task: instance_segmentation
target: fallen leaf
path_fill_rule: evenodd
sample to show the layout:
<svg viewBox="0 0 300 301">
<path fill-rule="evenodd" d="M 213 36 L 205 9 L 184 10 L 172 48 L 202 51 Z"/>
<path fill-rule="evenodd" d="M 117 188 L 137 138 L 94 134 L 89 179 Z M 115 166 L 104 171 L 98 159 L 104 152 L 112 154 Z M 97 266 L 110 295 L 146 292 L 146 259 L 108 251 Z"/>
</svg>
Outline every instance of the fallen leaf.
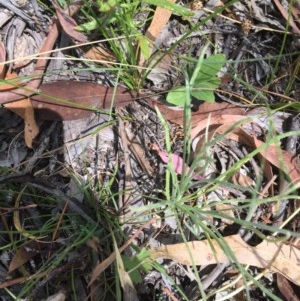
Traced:
<svg viewBox="0 0 300 301">
<path fill-rule="evenodd" d="M 17 249 L 13 255 L 8 270 L 8 274 L 12 273 L 14 271 L 19 268 L 30 260 L 35 256 L 39 254 L 40 254 L 40 250 L 50 245 L 45 243 L 34 241 L 36 240 L 31 240 L 20 246 Z"/>
<path fill-rule="evenodd" d="M 120 279 L 121 285 L 123 289 L 123 300 L 126 301 L 138 301 L 137 293 L 132 281 L 128 273 L 125 269 L 124 266 L 120 253 L 115 240 L 114 241 L 115 250 L 116 256 L 117 268 Z"/>
<path fill-rule="evenodd" d="M 38 134 L 39 132 L 39 128 L 36 123 L 34 114 L 34 110 L 31 103 L 31 101 L 28 97 L 27 101 L 27 105 L 26 105 L 24 121 L 25 125 L 24 132 L 25 142 L 27 146 L 27 147 L 31 148 L 33 147 L 32 145 L 34 140 Z"/>
<path fill-rule="evenodd" d="M 221 212 L 221 219 L 225 224 L 230 225 L 234 224 L 234 219 L 235 217 L 234 212 L 232 206 L 232 204 L 229 204 L 220 202 L 216 202 L 216 209 L 220 214 Z M 230 219 L 226 219 L 226 216 L 230 217 Z"/>
<path fill-rule="evenodd" d="M 218 134 L 223 135 L 227 138 L 235 141 L 241 144 L 251 147 L 253 149 L 255 149 L 264 142 L 258 140 L 243 130 L 241 127 L 232 128 L 235 122 L 245 119 L 241 116 L 236 115 L 232 116 L 223 116 L 222 119 L 227 120 L 235 120 L 230 123 L 219 125 L 221 126 L 216 126 L 213 130 L 208 132 L 208 139 L 210 142 L 214 135 Z M 258 158 L 261 163 L 264 169 L 264 174 L 266 178 L 269 182 L 272 181 L 273 173 L 271 163 L 277 167 L 278 163 L 278 157 L 273 158 L 275 157 L 267 151 L 258 154 Z M 205 144 L 205 133 L 195 138 L 192 145 L 195 153 L 199 153 Z M 197 131 L 193 134 L 196 134 L 198 130 L 202 131 L 204 129 L 204 125 L 209 126 L 207 125 L 220 122 L 220 118 L 219 117 L 215 118 L 211 118 L 216 121 L 212 121 L 209 119 L 201 121 L 197 126 Z M 270 195 L 274 195 L 274 186 L 275 185 L 271 184 L 268 191 Z M 250 184 L 253 180 L 248 179 Z M 255 139 L 258 141 L 255 144 Z M 265 157 L 264 154 L 269 154 Z M 295 163 L 290 164 L 295 166 Z M 281 151 L 284 153 L 287 151 Z M 243 180 L 247 180 L 244 177 Z M 268 156 L 270 159 L 269 161 Z"/>
<path fill-rule="evenodd" d="M 242 109 L 234 105 L 223 102 L 223 103 L 206 103 L 201 104 L 197 110 L 198 111 L 192 111 L 192 137 L 194 138 L 201 131 L 198 129 L 202 129 L 206 127 L 207 123 L 203 123 L 199 125 L 200 122 L 207 119 L 209 115 L 216 118 L 212 120 L 217 124 L 223 124 L 226 119 L 230 121 L 231 116 L 238 115 L 242 117 L 237 120 L 238 121 L 242 119 L 245 119 L 244 112 Z M 184 110 L 177 107 L 172 107 L 164 105 L 156 101 L 148 100 L 149 104 L 153 107 L 156 106 L 162 114 L 164 118 L 173 123 L 178 124 L 182 126 L 184 121 Z M 227 115 L 223 118 L 222 115 Z M 232 119 L 232 125 L 234 122 Z M 200 128 L 195 128 L 198 126 Z"/>
<path fill-rule="evenodd" d="M 146 32 L 145 36 L 149 39 L 148 48 L 150 48 L 146 52 L 150 54 L 152 53 L 153 45 L 159 34 L 165 26 L 169 20 L 172 14 L 172 11 L 161 7 L 157 6 L 150 25 Z M 141 54 L 138 66 L 143 66 L 146 58 L 142 55 L 142 51 Z M 174 0 L 168 0 L 169 2 L 173 3 L 176 1 Z"/>
<path fill-rule="evenodd" d="M 3 104 L 23 99 L 33 94 L 38 88 L 40 84 L 48 61 L 49 51 L 51 51 L 56 41 L 59 34 L 58 26 L 58 22 L 54 20 L 54 21 L 44 42 L 37 56 L 40 59 L 38 59 L 30 81 L 26 85 L 25 87 L 17 87 L 11 91 L 5 91 L 0 94 L 0 103 Z"/>
<path fill-rule="evenodd" d="M 95 46 L 97 47 L 92 47 L 88 50 L 85 53 L 85 57 L 91 60 L 97 61 L 101 61 L 101 65 L 102 64 L 105 66 L 110 66 L 110 64 L 108 64 L 111 62 L 116 62 L 116 58 L 114 54 L 110 51 L 106 49 L 102 46 Z M 108 62 L 109 62 L 109 63 L 105 63 Z"/>
<path fill-rule="evenodd" d="M 291 285 L 288 280 L 281 275 L 282 274 L 277 274 L 276 277 L 277 279 L 276 283 L 279 290 L 286 300 L 291 301 L 298 301 L 300 300 L 295 293 Z"/>
<path fill-rule="evenodd" d="M 73 18 L 68 14 L 68 9 L 62 9 L 57 3 L 57 1 L 52 1 L 52 3 L 56 11 L 57 16 L 62 27 L 66 33 L 77 41 L 83 43 L 83 42 L 87 42 L 87 38 L 85 35 L 78 31 L 74 30 L 74 27 L 78 26 L 77 25 L 77 24 Z"/>
<path fill-rule="evenodd" d="M 293 29 L 295 33 L 300 34 L 300 31 L 293 19 L 293 18 L 290 13 L 290 11 L 286 11 L 282 4 L 281 4 L 279 0 L 273 0 L 278 9 L 284 18 L 289 24 Z"/>
<path fill-rule="evenodd" d="M 25 117 L 25 112 L 27 104 L 27 99 L 28 98 L 24 99 L 9 103 L 5 104 L 4 103 L 4 108 L 5 107 L 13 112 L 19 116 L 24 119 Z"/>
<path fill-rule="evenodd" d="M 115 250 L 113 253 L 108 256 L 105 260 L 95 267 L 92 273 L 90 282 L 89 282 L 88 286 L 91 286 L 97 278 L 99 276 L 100 276 L 103 271 L 113 263 L 117 255 Z M 156 219 L 155 218 L 151 218 L 148 222 L 143 225 L 136 231 L 132 237 L 125 242 L 125 244 L 118 249 L 118 252 L 121 253 L 125 250 L 140 233 L 144 228 L 154 223 Z"/>
<path fill-rule="evenodd" d="M 235 185 L 239 185 L 245 187 L 254 187 L 255 185 L 255 183 L 252 178 L 240 171 L 236 171 L 232 177 L 232 181 Z"/>
<path fill-rule="evenodd" d="M 123 87 L 119 86 L 115 88 L 103 86 L 95 83 L 87 82 L 78 82 L 62 81 L 60 82 L 55 82 L 42 84 L 39 89 L 40 94 L 33 95 L 31 98 L 37 117 L 46 120 L 72 120 L 84 118 L 90 115 L 93 110 L 105 109 L 109 109 L 114 106 L 124 106 L 129 104 L 135 98 L 139 97 L 138 93 L 129 90 Z"/>
<path fill-rule="evenodd" d="M 181 157 L 175 154 L 172 154 L 172 165 L 174 169 L 174 170 L 177 174 L 182 175 L 182 172 L 185 171 L 185 174 L 189 174 L 190 169 L 189 166 L 186 165 Z M 168 164 L 169 160 L 169 156 L 167 152 L 158 150 L 158 154 L 164 163 Z M 192 175 L 192 178 L 195 180 L 201 180 L 204 178 L 198 175 Z"/>
<path fill-rule="evenodd" d="M 279 273 L 297 285 L 300 285 L 300 251 L 293 246 L 277 243 L 268 242 L 264 241 L 255 247 L 250 246 L 245 242 L 241 238 L 239 235 L 233 235 L 224 238 L 224 241 L 233 253 L 237 261 L 242 264 L 255 266 L 259 268 L 268 269 L 274 272 Z M 151 258 L 155 260 L 159 258 L 164 258 L 171 259 L 185 265 L 204 265 L 228 262 L 229 258 L 216 240 L 194 241 L 170 245 L 166 245 L 150 250 Z"/>
<path fill-rule="evenodd" d="M 6 68 L 5 64 L 3 64 L 6 60 L 6 50 L 4 45 L 2 41 L 0 41 L 0 63 L 3 63 L 0 66 L 0 79 L 4 79 L 5 78 Z"/>
<path fill-rule="evenodd" d="M 281 149 L 278 145 L 270 144 L 265 143 L 259 140 L 255 137 L 253 137 L 254 146 L 257 148 L 263 146 L 261 145 L 266 145 L 266 148 L 261 151 L 261 155 L 273 165 L 280 169 L 288 175 L 294 183 L 298 182 L 300 181 L 300 162 L 298 162 L 299 165 L 295 165 L 296 161 L 294 160 L 293 159 L 294 155 L 288 151 L 285 151 Z"/>
<path fill-rule="evenodd" d="M 3 81 L 1 81 L 0 87 L 0 91 L 6 91 L 14 89 L 17 87 L 18 87 L 22 86 L 21 81 L 16 73 L 10 71 L 6 72 L 5 73 L 5 69 L 3 69 L 3 73 L 5 77 L 4 79 L 3 77 Z"/>
<path fill-rule="evenodd" d="M 27 146 L 27 147 L 32 148 L 32 145 L 33 141 L 38 134 L 39 132 L 39 128 L 36 123 L 35 118 L 34 109 L 31 102 L 29 98 L 5 104 L 4 106 L 18 115 L 22 118 L 24 119 L 25 129 L 24 127 L 24 132 L 25 142 Z"/>
<path fill-rule="evenodd" d="M 150 25 L 146 32 L 146 36 L 150 41 L 154 42 L 159 34 L 163 29 L 169 20 L 172 14 L 172 11 L 161 7 L 157 6 Z M 168 1 L 175 4 L 175 0 L 170 0 Z"/>
<path fill-rule="evenodd" d="M 211 116 L 202 120 L 198 122 L 196 126 L 192 129 L 191 134 L 192 139 L 194 138 L 205 130 L 208 126 L 210 127 L 213 125 L 225 125 L 224 129 L 228 130 L 233 127 L 236 123 L 244 121 L 244 123 L 248 123 L 251 119 L 248 118 L 243 115 L 226 115 L 225 113 L 220 115 Z M 220 130 L 219 133 L 221 134 Z"/>
</svg>

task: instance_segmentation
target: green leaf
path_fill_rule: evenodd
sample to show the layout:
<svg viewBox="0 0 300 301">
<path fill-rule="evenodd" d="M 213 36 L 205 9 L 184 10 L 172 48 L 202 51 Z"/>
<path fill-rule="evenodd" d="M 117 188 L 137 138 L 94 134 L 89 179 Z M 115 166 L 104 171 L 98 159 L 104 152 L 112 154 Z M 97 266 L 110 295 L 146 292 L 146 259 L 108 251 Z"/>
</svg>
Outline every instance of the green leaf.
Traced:
<svg viewBox="0 0 300 301">
<path fill-rule="evenodd" d="M 133 283 L 138 283 L 142 282 L 142 279 L 141 272 L 147 273 L 148 272 L 152 269 L 152 266 L 150 256 L 150 252 L 145 250 L 141 250 L 137 255 L 132 257 L 128 257 L 123 255 L 121 256 L 122 258 L 125 269 L 130 274 L 131 280 L 132 278 Z"/>
<path fill-rule="evenodd" d="M 169 10 L 175 13 L 180 16 L 186 16 L 186 17 L 195 15 L 193 14 L 195 13 L 188 10 L 181 5 L 176 4 L 168 1 L 166 0 L 146 0 L 142 2 L 144 2 L 149 4 L 152 5 L 158 6 Z"/>
<path fill-rule="evenodd" d="M 197 99 L 200 100 L 210 102 L 215 102 L 214 91 L 219 85 L 220 81 L 216 76 L 215 80 L 217 81 L 209 82 L 202 82 L 198 84 L 200 85 L 195 86 L 191 91 L 191 95 Z"/>
<path fill-rule="evenodd" d="M 199 89 L 199 91 L 195 91 L 191 92 L 191 95 L 197 99 L 200 100 L 212 103 L 215 102 L 215 98 L 214 93 L 213 91 L 205 90 L 200 91 Z"/>
<path fill-rule="evenodd" d="M 203 60 L 203 56 L 199 58 L 198 62 L 194 70 L 194 72 L 190 81 L 191 91 L 190 89 L 191 96 L 199 100 L 210 102 L 215 102 L 214 90 L 218 88 L 221 82 L 217 75 L 226 60 L 225 55 L 221 54 L 217 54 L 209 57 Z M 184 106 L 186 99 L 186 87 L 181 86 L 171 90 L 167 96 L 167 102 L 174 105 L 179 106 Z"/>
<path fill-rule="evenodd" d="M 111 11 L 113 9 L 119 4 L 119 0 L 109 0 L 105 1 L 99 0 L 96 2 L 98 3 L 99 11 L 102 12 L 107 13 Z"/>
<path fill-rule="evenodd" d="M 203 79 L 197 80 L 194 84 L 194 88 L 200 88 L 214 90 L 220 86 L 221 80 L 217 77 L 216 76 L 208 79 Z"/>
<path fill-rule="evenodd" d="M 186 87 L 182 86 L 178 87 L 175 88 L 170 91 L 169 92 L 166 99 L 168 103 L 173 104 L 177 106 L 184 106 L 186 97 Z"/>
<path fill-rule="evenodd" d="M 75 27 L 75 30 L 83 32 L 88 32 L 96 29 L 97 28 L 97 24 L 98 24 L 96 20 L 93 18 L 90 22 L 84 23 Z"/>
<path fill-rule="evenodd" d="M 145 60 L 149 59 L 150 55 L 149 48 L 149 43 L 148 39 L 144 36 L 142 35 L 138 35 L 137 38 L 142 54 L 145 59 Z"/>
<path fill-rule="evenodd" d="M 197 76 L 195 82 L 199 81 L 204 80 L 204 81 L 216 76 L 216 75 L 220 70 L 224 64 L 226 60 L 226 59 L 225 55 L 221 54 L 217 54 L 209 57 L 207 59 L 203 60 L 200 70 Z"/>
</svg>

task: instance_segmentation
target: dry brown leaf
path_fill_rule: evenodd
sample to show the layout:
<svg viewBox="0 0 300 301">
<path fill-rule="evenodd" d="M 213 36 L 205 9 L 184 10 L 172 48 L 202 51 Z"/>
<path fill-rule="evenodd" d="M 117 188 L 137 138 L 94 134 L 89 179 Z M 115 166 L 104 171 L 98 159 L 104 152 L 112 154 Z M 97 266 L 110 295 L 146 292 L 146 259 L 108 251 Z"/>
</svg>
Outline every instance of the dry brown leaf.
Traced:
<svg viewBox="0 0 300 301">
<path fill-rule="evenodd" d="M 251 187 L 255 186 L 255 183 L 252 178 L 251 178 L 247 175 L 246 175 L 241 172 L 236 172 L 232 177 L 232 181 L 234 184 L 239 185 L 245 187 Z"/>
<path fill-rule="evenodd" d="M 150 41 L 154 42 L 159 34 L 162 30 L 169 20 L 173 12 L 169 10 L 158 6 L 155 11 L 152 21 L 149 27 L 146 32 L 146 36 Z M 175 4 L 175 0 L 170 0 L 168 1 Z"/>
<path fill-rule="evenodd" d="M 48 245 L 32 240 L 19 247 L 14 253 L 8 269 L 8 274 L 19 268 L 30 260 L 35 256 L 39 254 L 41 249 L 47 246 Z"/>
<path fill-rule="evenodd" d="M 114 87 L 108 87 L 94 83 L 88 82 L 80 82 L 62 81 L 43 84 L 38 88 L 41 93 L 42 94 L 30 96 L 36 111 L 37 117 L 46 120 L 73 120 L 83 118 L 90 116 L 92 110 L 97 109 L 109 109 L 113 106 L 124 106 L 129 104 L 134 98 L 139 97 L 139 94 L 120 86 Z"/>
<path fill-rule="evenodd" d="M 192 112 L 192 124 L 193 128 L 192 133 L 192 138 L 196 137 L 202 129 L 206 128 L 207 124 L 207 120 L 209 116 L 215 117 L 210 124 L 224 124 L 227 119 L 232 125 L 235 121 L 231 119 L 233 115 L 238 115 L 242 116 L 236 121 L 240 121 L 242 118 L 245 119 L 244 112 L 241 108 L 224 102 L 222 103 L 209 103 L 205 102 L 199 106 L 198 110 Z M 167 120 L 176 124 L 183 125 L 184 115 L 184 110 L 164 105 L 155 101 L 155 102 L 150 100 L 149 103 L 152 107 L 157 107 L 158 109 Z M 205 121 L 204 124 L 200 122 Z"/>
<path fill-rule="evenodd" d="M 169 10 L 158 6 L 155 11 L 153 18 L 149 27 L 146 32 L 145 36 L 149 39 L 148 47 L 149 47 L 148 53 L 152 54 L 153 44 L 157 37 L 169 20 L 173 12 Z M 141 55 L 139 63 L 139 67 L 144 65 L 145 58 Z M 173 3 L 176 1 L 174 0 L 169 0 L 169 2 Z"/>
<path fill-rule="evenodd" d="M 263 150 L 260 152 L 258 157 L 261 163 L 264 168 L 264 174 L 266 178 L 269 182 L 272 181 L 273 175 L 271 164 L 283 170 L 295 182 L 299 181 L 300 177 L 300 162 L 294 159 L 292 154 L 287 151 L 282 150 L 278 148 L 273 145 L 268 145 L 265 150 Z M 226 134 L 226 138 L 230 139 L 255 149 L 264 144 L 263 142 L 245 132 L 242 128 L 236 127 Z M 232 120 L 233 120 L 231 124 L 224 124 L 218 127 L 213 131 L 209 132 L 209 135 L 216 134 L 223 134 L 227 132 L 232 126 L 236 121 L 244 119 L 240 116 L 231 116 Z M 229 118 L 223 115 L 221 119 L 220 117 L 214 118 L 210 118 L 213 120 L 209 123 L 211 124 L 222 122 L 219 120 L 223 119 L 227 120 Z M 208 120 L 203 120 L 196 126 L 197 130 L 201 130 L 205 127 L 203 126 L 208 124 Z M 199 152 L 200 148 L 203 147 L 203 138 L 200 137 L 199 142 L 197 142 L 195 151 Z M 274 185 L 271 185 L 269 189 L 269 194 L 274 196 Z M 195 130 L 195 135 L 197 132 Z M 283 159 L 283 162 L 280 160 Z"/>
<path fill-rule="evenodd" d="M 232 204 L 221 203 L 217 202 L 216 205 L 216 211 L 217 211 L 222 215 L 221 219 L 224 223 L 228 225 L 232 225 L 234 222 L 233 220 L 235 217 L 232 206 Z M 226 216 L 230 217 L 232 219 L 226 219 Z"/>
<path fill-rule="evenodd" d="M 13 72 L 9 71 L 5 73 L 5 69 L 3 69 L 3 74 L 4 72 L 5 77 L 4 81 L 0 84 L 0 91 L 5 91 L 13 89 L 14 89 L 19 86 L 23 84 L 21 84 L 21 80 L 19 79 L 17 74 Z"/>
<path fill-rule="evenodd" d="M 299 29 L 295 23 L 292 17 L 289 13 L 290 12 L 286 11 L 282 4 L 281 4 L 279 0 L 273 0 L 277 7 L 280 12 L 286 21 L 288 21 L 290 26 L 292 27 L 295 33 L 300 34 L 300 30 Z"/>
<path fill-rule="evenodd" d="M 264 241 L 256 247 L 252 247 L 243 241 L 239 235 L 233 235 L 224 238 L 224 241 L 232 251 L 236 259 L 240 264 L 251 265 L 260 268 L 268 269 L 274 272 L 281 274 L 297 285 L 300 285 L 300 251 L 293 246 L 286 245 L 281 243 L 273 243 Z M 217 241 L 213 240 L 209 242 L 206 240 L 201 241 L 193 241 L 186 243 L 182 243 L 171 245 L 167 245 L 152 249 L 151 254 L 152 259 L 165 258 L 171 259 L 185 265 L 204 265 L 228 262 L 229 260 L 226 254 Z"/>
<path fill-rule="evenodd" d="M 22 99 L 24 100 L 20 100 L 13 102 L 5 104 L 4 103 L 4 107 L 5 107 L 13 112 L 19 116 L 24 119 L 25 117 L 25 111 L 27 104 L 27 99 Z"/>
<path fill-rule="evenodd" d="M 121 285 L 123 289 L 123 300 L 126 301 L 138 301 L 137 293 L 132 281 L 129 275 L 126 271 L 119 251 L 115 242 L 116 257 L 117 267 L 120 278 Z"/>
<path fill-rule="evenodd" d="M 282 295 L 289 301 L 298 301 L 300 300 L 295 293 L 291 285 L 288 280 L 281 275 L 279 274 L 277 274 L 277 282 L 276 280 L 277 286 Z"/>
<path fill-rule="evenodd" d="M 219 115 L 211 116 L 200 121 L 197 124 L 192 130 L 191 135 L 192 139 L 194 138 L 205 129 L 209 126 L 209 127 L 213 125 L 226 125 L 223 127 L 227 130 L 234 125 L 234 124 L 243 121 L 244 119 L 246 123 L 250 121 L 246 119 L 248 118 L 243 115 L 228 115 L 220 113 L 223 115 Z M 222 134 L 221 130 L 222 128 L 221 128 L 219 133 Z"/>
<path fill-rule="evenodd" d="M 36 123 L 35 119 L 34 110 L 30 98 L 25 99 L 5 104 L 4 106 L 18 115 L 22 118 L 24 119 L 25 128 L 24 129 L 24 134 L 25 140 L 27 147 L 32 148 L 32 144 L 34 139 L 38 134 L 39 132 L 39 128 Z"/>
<path fill-rule="evenodd" d="M 2 41 L 0 41 L 0 63 L 4 63 L 6 60 L 6 50 L 4 45 Z M 5 78 L 6 68 L 4 64 L 1 64 L 0 67 L 0 77 L 1 79 Z"/>
<path fill-rule="evenodd" d="M 98 276 L 100 276 L 103 271 L 113 263 L 116 259 L 116 251 L 113 252 L 113 253 L 109 255 L 109 257 L 105 259 L 105 260 L 95 267 L 92 273 L 91 278 L 91 279 L 88 286 L 90 286 L 94 283 Z M 141 226 L 127 242 L 117 250 L 119 251 L 117 252 L 121 253 L 125 250 L 140 233 L 143 229 L 149 225 L 154 223 L 156 219 L 154 218 L 153 218 L 148 221 L 148 222 Z"/>
<path fill-rule="evenodd" d="M 32 148 L 33 140 L 35 139 L 39 132 L 39 128 L 36 123 L 35 119 L 34 110 L 30 100 L 28 97 L 27 101 L 27 105 L 26 105 L 24 121 L 25 125 L 24 131 L 25 141 L 27 147 Z"/>
<path fill-rule="evenodd" d="M 280 169 L 288 175 L 294 183 L 299 182 L 300 180 L 300 163 L 299 161 L 297 165 L 297 161 L 293 160 L 294 155 L 288 151 L 285 151 L 281 149 L 278 145 L 270 144 L 271 145 L 267 145 L 265 149 L 260 152 L 261 155 L 273 165 Z M 254 146 L 257 148 L 263 145 L 265 143 L 255 138 L 257 137 L 253 137 Z"/>
<path fill-rule="evenodd" d="M 113 53 L 101 46 L 95 46 L 97 47 L 92 47 L 88 50 L 85 53 L 85 57 L 91 60 L 99 61 L 105 66 L 110 66 L 110 62 L 115 62 L 117 61 L 115 56 Z M 106 61 L 109 62 L 108 64 L 105 63 Z"/>
<path fill-rule="evenodd" d="M 77 41 L 80 42 L 87 42 L 87 38 L 85 35 L 78 31 L 74 30 L 74 29 L 77 25 L 76 21 L 68 14 L 68 9 L 62 9 L 57 3 L 57 1 L 52 1 L 52 3 L 56 11 L 57 16 L 61 25 L 66 33 Z"/>
</svg>

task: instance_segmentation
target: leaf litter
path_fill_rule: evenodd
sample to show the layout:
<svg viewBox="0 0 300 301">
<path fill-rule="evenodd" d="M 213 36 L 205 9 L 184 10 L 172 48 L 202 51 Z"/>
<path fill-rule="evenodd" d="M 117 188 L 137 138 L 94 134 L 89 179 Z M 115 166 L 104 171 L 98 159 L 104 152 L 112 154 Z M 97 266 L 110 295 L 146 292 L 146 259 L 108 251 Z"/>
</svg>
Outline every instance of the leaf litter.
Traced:
<svg viewBox="0 0 300 301">
<path fill-rule="evenodd" d="M 202 22 L 209 12 L 219 7 L 218 1 L 208 1 L 201 10 L 194 2 L 192 12 L 166 1 L 155 9 L 154 17 L 167 8 L 172 8 L 173 13 L 164 14 L 159 23 L 153 21 L 145 32 L 151 33 L 149 49 L 143 48 L 139 63 L 140 71 L 153 51 L 172 54 L 184 68 L 193 68 L 197 64 L 188 62 L 183 56 L 198 58 L 205 47 L 207 59 L 212 60 L 215 52 L 225 54 L 228 61 L 209 88 L 214 91 L 221 82 L 220 89 L 207 95 L 192 92 L 191 133 L 193 158 L 201 158 L 199 166 L 184 160 L 182 130 L 185 126 L 184 110 L 159 102 L 156 95 L 132 91 L 120 85 L 106 88 L 107 82 L 97 75 L 89 75 L 102 84 L 86 82 L 83 73 L 78 72 L 71 80 L 47 83 L 47 56 L 57 40 L 59 24 L 74 43 L 87 41 L 90 37 L 73 29 L 79 21 L 54 1 L 57 17 L 52 26 L 45 20 L 38 20 L 40 28 L 45 27 L 46 38 L 38 53 L 29 58 L 33 74 L 27 80 L 13 73 L 16 82 L 12 83 L 10 73 L 1 68 L 2 81 L 0 102 L 19 114 L 25 121 L 25 145 L 21 133 L 20 121 L 7 119 L 2 135 L 1 182 L 3 192 L 1 210 L 2 227 L 6 235 L 2 241 L 14 242 L 9 223 L 13 210 L 22 210 L 23 229 L 36 230 L 40 238 L 46 223 L 56 234 L 42 242 L 28 238 L 27 242 L 9 250 L 13 256 L 8 264 L 4 259 L 9 252 L 5 249 L 1 261 L 14 281 L 2 277 L 0 286 L 11 289 L 21 296 L 28 290 L 24 284 L 25 279 L 38 279 L 38 284 L 29 287 L 29 296 L 33 298 L 46 298 L 46 284 L 52 285 L 51 295 L 70 296 L 68 277 L 61 281 L 63 274 L 77 269 L 83 277 L 77 292 L 84 301 L 91 294 L 98 296 L 105 293 L 102 282 L 115 277 L 109 267 L 114 263 L 120 276 L 124 300 L 140 299 L 151 300 L 160 293 L 160 300 L 176 300 L 180 295 L 180 290 L 190 299 L 200 299 L 201 293 L 189 266 L 209 266 L 206 271 L 201 270 L 197 275 L 205 285 L 205 294 L 209 295 L 223 286 L 219 279 L 230 280 L 229 266 L 250 265 L 245 277 L 262 275 L 261 284 L 266 284 L 267 277 L 271 277 L 268 286 L 274 293 L 278 291 L 286 298 L 295 296 L 291 283 L 299 286 L 299 248 L 289 238 L 289 231 L 299 232 L 299 203 L 296 196 L 300 176 L 298 127 L 284 130 L 283 123 L 293 112 L 251 111 L 251 106 L 265 100 L 271 105 L 281 102 L 281 93 L 297 100 L 297 81 L 292 88 L 287 83 L 290 75 L 275 69 L 277 63 L 283 69 L 291 64 L 289 55 L 297 49 L 298 20 L 294 19 L 296 6 L 291 8 L 293 15 L 278 1 L 268 2 L 269 15 L 264 14 L 262 1 L 235 2 L 215 18 Z M 171 189 L 176 190 L 187 174 L 191 176 L 187 190 L 181 196 L 182 205 L 192 213 L 175 216 L 165 198 L 169 191 L 164 196 L 166 165 L 173 166 L 177 181 Z M 174 62 L 169 58 L 151 67 L 152 71 L 159 67 L 166 74 L 157 81 L 154 76 L 146 78 L 146 86 L 150 91 L 159 91 L 162 87 L 183 88 L 184 81 L 174 70 Z M 130 271 L 126 270 L 120 253 L 133 258 L 140 247 L 143 251 L 145 243 L 150 250 L 145 260 L 157 269 L 142 271 L 142 284 L 133 283 Z M 82 231 L 86 243 L 81 244 L 79 249 L 69 247 L 78 243 L 68 233 L 68 228 L 79 226 L 68 218 L 68 209 L 87 223 L 100 228 L 102 232 L 100 241 Z M 39 269 L 44 261 L 55 262 L 55 252 L 65 244 L 71 258 L 61 260 L 47 278 Z M 108 213 L 122 224 L 122 231 L 113 245 L 106 226 Z M 281 61 L 276 61 L 277 47 L 283 40 L 286 21 L 291 27 L 288 51 Z M 15 189 L 29 185 L 30 189 L 22 197 L 25 207 L 13 208 L 17 195 L 11 192 L 10 185 Z M 157 108 L 168 122 L 171 144 L 166 143 L 165 130 L 153 108 Z M 116 137 L 117 117 L 130 120 L 119 127 L 120 138 Z M 75 180 L 84 192 L 69 189 L 72 194 L 68 195 L 67 190 Z M 271 92 L 261 94 L 242 83 L 246 80 L 248 84 Z M 194 30 L 192 35 L 173 46 L 192 26 Z M 6 61 L 5 42 L 1 42 L 1 63 Z M 189 241 L 182 243 L 181 226 L 188 233 Z M 252 286 L 248 291 L 254 296 L 259 294 L 260 286 Z M 272 225 L 277 225 L 280 235 L 272 238 Z M 239 101 L 247 98 L 250 111 L 243 108 Z M 197 103 L 197 98 L 213 101 L 216 96 L 217 103 Z M 13 148 L 19 152 L 13 160 L 7 160 Z M 265 88 L 264 83 L 276 73 L 277 78 Z M 50 215 L 48 208 L 50 200 L 57 202 Z M 204 86 L 203 75 L 199 72 L 197 85 Z M 1 28 L 5 31 L 14 24 L 12 19 Z M 162 222 L 155 224 L 151 218 L 154 213 Z M 17 14 L 26 29 L 28 20 Z M 97 257 L 100 263 L 91 261 L 90 252 Z M 214 46 L 206 46 L 208 37 L 213 40 Z M 279 284 L 277 285 L 272 273 L 278 273 Z M 113 75 L 103 72 L 103 77 L 114 79 Z M 103 250 L 108 241 L 111 254 Z M 222 182 L 215 190 L 210 188 L 218 181 Z M 117 106 L 116 115 L 107 110 Z M 240 273 L 236 269 L 232 276 L 237 279 Z M 117 194 L 117 207 L 111 191 Z M 235 288 L 233 283 L 232 288 L 224 291 L 227 295 Z M 214 235 L 215 231 L 223 236 L 222 240 Z M 203 216 L 201 226 L 195 221 Z M 280 11 L 281 18 L 271 16 Z M 61 124 L 52 121 L 63 120 L 63 133 Z M 105 117 L 97 119 L 100 110 Z M 83 287 L 94 287 L 88 293 Z M 287 201 L 277 199 L 281 194 Z M 156 6 L 156 1 L 145 1 Z M 35 66 L 33 59 L 40 56 Z M 251 231 L 246 229 L 251 220 Z M 136 223 L 143 225 L 137 231 Z M 209 78 L 217 74 L 214 69 Z M 181 106 L 186 102 L 179 98 Z M 199 216 L 195 219 L 193 209 Z M 222 268 L 214 269 L 216 263 Z M 183 99 L 186 92 L 181 89 Z M 294 134 L 284 135 L 292 130 Z M 281 142 L 275 135 L 281 135 Z"/>
</svg>

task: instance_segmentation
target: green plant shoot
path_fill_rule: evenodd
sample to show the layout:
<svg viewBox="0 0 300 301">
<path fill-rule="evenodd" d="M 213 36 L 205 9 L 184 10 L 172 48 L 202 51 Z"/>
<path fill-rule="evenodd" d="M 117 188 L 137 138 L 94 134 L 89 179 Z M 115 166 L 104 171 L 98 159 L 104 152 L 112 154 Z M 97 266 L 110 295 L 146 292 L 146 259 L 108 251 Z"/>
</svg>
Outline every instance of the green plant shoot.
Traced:
<svg viewBox="0 0 300 301">
<path fill-rule="evenodd" d="M 197 65 L 190 77 L 190 92 L 191 96 L 199 100 L 210 102 L 215 102 L 214 90 L 220 85 L 220 80 L 217 76 L 217 74 L 221 69 L 226 60 L 225 55 L 221 54 L 211 56 L 204 60 L 202 55 L 198 60 Z M 166 101 L 177 106 L 184 106 L 185 100 L 186 86 L 180 86 L 173 89 L 168 93 Z"/>
<path fill-rule="evenodd" d="M 119 3 L 119 1 L 117 0 L 107 0 L 109 1 L 98 0 L 97 3 L 99 7 L 99 11 L 102 12 L 106 13 L 110 11 L 116 7 Z"/>
</svg>

